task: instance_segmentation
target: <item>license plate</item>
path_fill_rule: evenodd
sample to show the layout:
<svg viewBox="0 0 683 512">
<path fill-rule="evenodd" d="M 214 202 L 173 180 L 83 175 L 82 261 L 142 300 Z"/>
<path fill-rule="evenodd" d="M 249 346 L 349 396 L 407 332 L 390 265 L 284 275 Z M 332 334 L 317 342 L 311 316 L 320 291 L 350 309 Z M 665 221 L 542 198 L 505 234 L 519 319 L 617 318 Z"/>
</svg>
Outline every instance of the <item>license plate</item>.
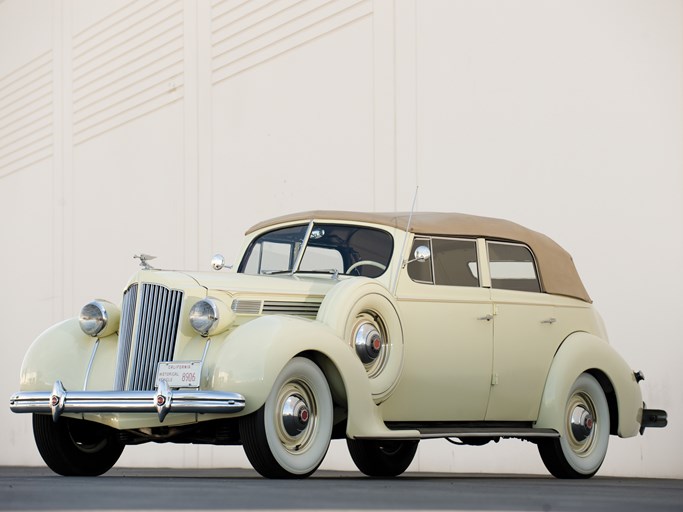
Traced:
<svg viewBox="0 0 683 512">
<path fill-rule="evenodd" d="M 176 361 L 172 362 L 160 362 L 158 365 L 156 384 L 158 388 L 160 380 L 164 380 L 170 388 L 198 388 L 200 385 L 201 372 L 202 366 L 202 361 Z"/>
</svg>

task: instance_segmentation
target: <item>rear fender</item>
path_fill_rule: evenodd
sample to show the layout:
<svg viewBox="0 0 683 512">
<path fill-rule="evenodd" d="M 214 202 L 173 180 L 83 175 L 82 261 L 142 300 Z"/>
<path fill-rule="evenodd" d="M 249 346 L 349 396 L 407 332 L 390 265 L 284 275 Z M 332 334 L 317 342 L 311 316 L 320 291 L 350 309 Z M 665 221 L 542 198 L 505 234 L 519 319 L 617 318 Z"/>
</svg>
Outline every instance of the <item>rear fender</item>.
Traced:
<svg viewBox="0 0 683 512">
<path fill-rule="evenodd" d="M 613 389 L 618 421 L 616 432 L 621 437 L 632 437 L 638 433 L 642 414 L 642 396 L 633 371 L 619 354 L 606 342 L 596 336 L 583 332 L 576 332 L 567 337 L 555 355 L 545 386 L 536 427 L 554 429 L 562 435 L 565 435 L 565 409 L 570 389 L 578 376 L 585 372 L 592 373 L 605 388 L 606 384 Z M 612 416 L 611 421 L 616 421 Z"/>
</svg>

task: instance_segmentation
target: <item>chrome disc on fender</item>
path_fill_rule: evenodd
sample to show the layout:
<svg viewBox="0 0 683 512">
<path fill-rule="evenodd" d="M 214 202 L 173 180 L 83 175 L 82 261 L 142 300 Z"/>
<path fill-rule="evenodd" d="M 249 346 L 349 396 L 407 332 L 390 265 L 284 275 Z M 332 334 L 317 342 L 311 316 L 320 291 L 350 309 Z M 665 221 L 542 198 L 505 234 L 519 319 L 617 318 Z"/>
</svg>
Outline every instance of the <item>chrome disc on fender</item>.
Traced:
<svg viewBox="0 0 683 512">
<path fill-rule="evenodd" d="M 368 312 L 364 312 L 359 317 L 352 330 L 352 343 L 357 355 L 363 364 L 369 377 L 372 378 L 382 373 L 387 363 L 389 357 L 390 343 L 387 330 L 381 318 Z"/>
</svg>

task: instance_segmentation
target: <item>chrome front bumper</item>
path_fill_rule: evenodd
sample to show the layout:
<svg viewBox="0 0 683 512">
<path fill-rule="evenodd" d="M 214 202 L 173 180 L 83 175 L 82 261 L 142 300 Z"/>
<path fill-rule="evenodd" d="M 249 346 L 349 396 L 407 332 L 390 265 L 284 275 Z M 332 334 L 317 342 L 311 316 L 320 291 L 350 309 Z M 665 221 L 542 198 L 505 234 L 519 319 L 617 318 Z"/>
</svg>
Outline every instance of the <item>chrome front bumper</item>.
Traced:
<svg viewBox="0 0 683 512">
<path fill-rule="evenodd" d="M 10 400 L 10 409 L 16 413 L 51 413 L 55 422 L 63 412 L 74 413 L 137 413 L 156 412 L 161 423 L 169 412 L 230 414 L 239 412 L 245 408 L 245 399 L 242 395 L 235 393 L 212 391 L 186 390 L 171 390 L 163 379 L 156 391 L 66 391 L 60 380 L 55 383 L 52 392 L 20 392 L 13 395 Z"/>
</svg>

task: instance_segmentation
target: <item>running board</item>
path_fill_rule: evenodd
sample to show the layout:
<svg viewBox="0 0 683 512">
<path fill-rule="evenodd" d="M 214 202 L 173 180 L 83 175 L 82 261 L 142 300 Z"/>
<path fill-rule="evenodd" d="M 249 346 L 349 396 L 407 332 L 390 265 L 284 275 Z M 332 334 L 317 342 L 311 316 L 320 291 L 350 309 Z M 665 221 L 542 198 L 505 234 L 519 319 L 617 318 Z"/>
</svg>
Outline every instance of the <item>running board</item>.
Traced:
<svg viewBox="0 0 683 512">
<path fill-rule="evenodd" d="M 446 438 L 450 437 L 463 438 L 473 437 L 482 438 L 540 438 L 559 438 L 560 436 L 558 432 L 552 429 L 530 428 L 506 428 L 502 429 L 496 428 L 478 428 L 464 427 L 452 429 L 445 429 L 434 427 L 418 428 L 421 439 L 440 438 Z"/>
<path fill-rule="evenodd" d="M 555 429 L 523 427 L 496 427 L 492 426 L 470 427 L 451 426 L 431 427 L 427 426 L 411 425 L 409 429 L 404 425 L 397 429 L 398 425 L 392 425 L 394 431 L 399 434 L 391 437 L 392 440 L 416 440 L 421 439 L 456 438 L 519 438 L 523 439 L 532 438 L 560 438 L 559 434 Z M 401 430 L 411 431 L 411 434 L 416 431 L 420 434 L 417 436 L 408 434 L 404 437 L 400 435 Z M 380 439 L 376 437 L 357 436 L 356 439 Z"/>
</svg>

